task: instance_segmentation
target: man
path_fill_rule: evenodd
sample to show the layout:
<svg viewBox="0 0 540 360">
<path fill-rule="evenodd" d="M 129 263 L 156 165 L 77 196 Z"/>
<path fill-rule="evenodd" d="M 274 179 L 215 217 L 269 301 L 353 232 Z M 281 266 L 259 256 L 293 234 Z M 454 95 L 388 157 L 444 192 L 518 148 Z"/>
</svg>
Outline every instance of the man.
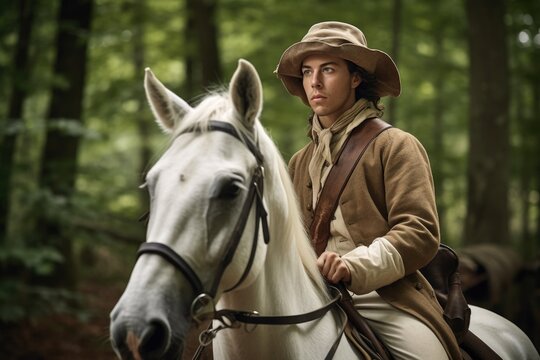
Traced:
<svg viewBox="0 0 540 360">
<path fill-rule="evenodd" d="M 428 263 L 437 251 L 439 243 L 439 229 L 431 171 L 425 150 L 415 137 L 395 127 L 383 132 L 370 143 L 344 188 L 330 225 L 330 236 L 325 250 L 317 260 L 321 272 L 331 283 L 344 282 L 352 293 L 356 308 L 366 319 L 396 359 L 459 359 L 461 355 L 454 335 L 442 316 L 442 312 L 431 287 L 418 270 Z M 352 131 L 365 121 L 382 116 L 382 108 L 379 104 L 380 98 L 387 95 L 398 96 L 401 90 L 398 70 L 391 58 L 382 51 L 368 48 L 364 34 L 353 25 L 337 22 L 325 22 L 313 25 L 301 41 L 292 45 L 283 53 L 276 71 L 288 91 L 301 99 L 313 112 L 310 122 L 311 142 L 293 156 L 289 165 L 292 178 L 303 212 L 305 225 L 309 228 L 322 189 L 336 157 Z"/>
</svg>

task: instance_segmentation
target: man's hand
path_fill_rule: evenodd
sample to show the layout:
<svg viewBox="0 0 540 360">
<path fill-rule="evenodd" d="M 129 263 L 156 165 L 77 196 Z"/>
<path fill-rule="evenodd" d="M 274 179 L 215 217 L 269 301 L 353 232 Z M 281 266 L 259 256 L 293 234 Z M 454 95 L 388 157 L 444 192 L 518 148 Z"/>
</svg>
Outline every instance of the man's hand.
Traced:
<svg viewBox="0 0 540 360">
<path fill-rule="evenodd" d="M 330 282 L 335 284 L 341 281 L 346 283 L 350 283 L 351 279 L 351 274 L 349 269 L 346 264 L 337 253 L 326 251 L 324 251 L 317 260 L 317 264 L 320 271 L 323 276 Z"/>
</svg>

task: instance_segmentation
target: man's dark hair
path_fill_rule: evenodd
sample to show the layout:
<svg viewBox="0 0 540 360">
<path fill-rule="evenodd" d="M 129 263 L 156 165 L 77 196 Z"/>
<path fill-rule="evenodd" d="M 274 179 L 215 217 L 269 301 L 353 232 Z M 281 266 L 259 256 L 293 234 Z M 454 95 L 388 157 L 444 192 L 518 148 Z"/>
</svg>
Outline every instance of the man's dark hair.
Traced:
<svg viewBox="0 0 540 360">
<path fill-rule="evenodd" d="M 380 97 L 377 93 L 376 88 L 376 77 L 361 67 L 350 61 L 346 60 L 350 74 L 356 73 L 360 76 L 361 80 L 361 84 L 355 89 L 355 100 L 357 101 L 362 98 L 364 98 L 373 103 L 376 108 L 380 110 L 379 105 Z"/>
</svg>

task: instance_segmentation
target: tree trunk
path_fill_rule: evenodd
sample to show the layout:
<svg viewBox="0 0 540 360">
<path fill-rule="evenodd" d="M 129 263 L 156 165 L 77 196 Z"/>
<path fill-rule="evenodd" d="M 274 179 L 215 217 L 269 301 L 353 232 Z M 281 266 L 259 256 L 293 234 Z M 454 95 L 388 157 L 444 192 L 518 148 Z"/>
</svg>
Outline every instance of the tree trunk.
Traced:
<svg viewBox="0 0 540 360">
<path fill-rule="evenodd" d="M 435 78 L 434 83 L 436 91 L 435 96 L 435 106 L 433 116 L 434 127 L 433 128 L 433 175 L 435 186 L 435 192 L 437 199 L 437 207 L 439 214 L 439 221 L 441 229 L 441 236 L 443 240 L 446 239 L 446 209 L 444 201 L 444 173 L 443 169 L 444 159 L 444 120 L 443 116 L 445 99 L 444 94 L 444 74 L 440 70 L 435 73 Z M 434 30 L 433 39 L 435 43 L 435 55 L 434 60 L 436 64 L 440 64 L 444 58 L 444 37 L 441 28 L 437 27 Z"/>
<path fill-rule="evenodd" d="M 540 158 L 538 155 L 540 152 L 540 125 L 537 123 L 540 118 L 540 79 L 536 78 L 532 85 L 533 91 L 533 117 L 535 130 L 531 133 L 535 134 L 536 140 L 534 143 L 535 150 L 534 150 L 534 156 L 532 156 L 534 166 L 533 170 L 535 174 L 534 176 L 536 181 L 536 192 L 540 194 Z M 540 253 L 540 204 L 537 200 L 536 205 L 536 233 L 532 236 L 530 236 L 530 241 L 527 242 L 525 246 L 529 259 L 537 259 Z M 535 55 L 536 61 L 540 61 L 540 50 Z"/>
<path fill-rule="evenodd" d="M 206 0 L 202 1 L 196 0 L 188 0 L 187 3 L 188 16 L 187 21 L 187 37 L 191 39 L 196 39 L 197 56 L 188 57 L 187 68 L 192 67 L 186 71 L 192 70 L 196 72 L 200 71 L 200 77 L 202 88 L 221 83 L 222 75 L 218 43 L 218 32 L 216 18 L 217 0 Z M 197 79 L 198 76 L 194 73 L 189 75 Z M 201 63 L 200 69 L 194 64 Z"/>
<path fill-rule="evenodd" d="M 133 43 L 133 62 L 135 70 L 135 83 L 140 84 L 137 88 L 135 95 L 138 100 L 138 109 L 136 119 L 139 142 L 139 157 L 140 161 L 139 172 L 143 179 L 150 163 L 151 155 L 150 136 L 152 123 L 148 121 L 148 118 L 143 111 L 143 107 L 146 107 L 145 97 L 142 84 L 145 65 L 145 47 L 144 43 L 145 29 L 146 0 L 135 0 L 133 11 L 133 26 L 134 30 Z M 141 208 L 146 209 L 150 206 L 147 192 L 140 191 L 140 200 Z"/>
<path fill-rule="evenodd" d="M 86 78 L 87 48 L 93 4 L 92 0 L 62 0 L 60 5 L 58 21 L 58 31 L 56 41 L 56 55 L 54 69 L 55 78 L 63 80 L 53 88 L 46 121 L 47 125 L 46 138 L 41 160 L 40 183 L 41 188 L 55 198 L 69 201 L 74 189 L 77 171 L 77 160 L 82 127 L 83 95 Z M 76 280 L 73 260 L 71 239 L 63 233 L 61 223 L 56 214 L 50 214 L 56 210 L 45 203 L 47 214 L 43 211 L 38 221 L 38 233 L 42 243 L 56 249 L 64 258 L 63 263 L 57 265 L 46 281 L 49 285 L 65 287 L 70 287 L 74 285 Z"/>
<path fill-rule="evenodd" d="M 197 60 L 197 31 L 195 25 L 196 5 L 199 0 L 186 0 L 186 12 L 185 10 L 186 18 L 186 23 L 184 31 L 184 56 L 185 66 L 184 97 L 188 99 L 192 99 L 202 87 L 201 74 L 199 63 Z"/>
<path fill-rule="evenodd" d="M 467 211 L 465 229 L 466 242 L 470 244 L 485 242 L 504 244 L 509 241 L 508 197 L 509 173 L 509 82 L 506 31 L 504 20 L 505 11 L 504 0 L 467 0 L 466 7 L 469 28 L 470 84 L 469 138 L 468 183 Z"/>
<path fill-rule="evenodd" d="M 443 115 L 445 111 L 444 105 L 446 100 L 444 94 L 444 76 L 443 67 L 445 57 L 444 50 L 444 23 L 439 20 L 439 25 L 433 25 L 433 38 L 435 49 L 435 54 L 432 65 L 435 70 L 434 89 L 435 87 L 434 106 L 433 149 L 433 154 L 432 165 L 437 203 L 442 241 L 447 242 L 445 217 L 446 213 L 446 209 L 444 201 L 444 176 L 443 167 L 445 154 L 443 137 L 445 128 Z M 440 9 L 439 2 L 436 1 L 432 3 L 433 10 L 433 14 L 440 14 Z"/>
<path fill-rule="evenodd" d="M 402 0 L 394 0 L 393 3 L 392 26 L 392 46 L 391 55 L 396 64 L 398 64 L 400 45 L 400 37 L 402 20 Z M 390 97 L 388 106 L 385 118 L 389 123 L 394 124 L 396 115 L 397 105 L 396 98 Z"/>
<path fill-rule="evenodd" d="M 30 71 L 28 61 L 31 35 L 35 9 L 35 1 L 29 0 L 20 0 L 19 5 L 19 15 L 17 37 L 17 41 L 13 61 L 12 84 L 12 89 L 8 107 L 8 116 L 5 128 L 8 129 L 0 142 L 0 244 L 6 241 L 10 202 L 10 192 L 17 135 L 17 123 L 22 123 L 24 101 L 27 96 L 29 88 Z"/>
</svg>

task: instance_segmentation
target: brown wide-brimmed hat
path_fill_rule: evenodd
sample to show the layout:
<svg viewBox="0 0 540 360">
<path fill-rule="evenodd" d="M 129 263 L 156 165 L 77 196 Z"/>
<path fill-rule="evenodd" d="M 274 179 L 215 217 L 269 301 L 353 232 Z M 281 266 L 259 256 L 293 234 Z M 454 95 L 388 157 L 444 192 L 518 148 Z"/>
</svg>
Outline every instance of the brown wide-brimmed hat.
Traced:
<svg viewBox="0 0 540 360">
<path fill-rule="evenodd" d="M 282 81 L 284 85 L 291 94 L 300 97 L 305 104 L 309 105 L 303 86 L 301 69 L 303 60 L 309 55 L 318 54 L 328 54 L 350 61 L 364 69 L 375 76 L 376 80 L 375 90 L 380 97 L 389 96 L 399 96 L 401 89 L 399 72 L 394 62 L 389 55 L 380 50 L 368 48 L 366 39 L 362 31 L 355 27 L 346 23 L 330 21 L 316 24 L 312 26 L 302 40 L 290 46 L 282 55 L 279 63 L 275 72 Z"/>
</svg>

